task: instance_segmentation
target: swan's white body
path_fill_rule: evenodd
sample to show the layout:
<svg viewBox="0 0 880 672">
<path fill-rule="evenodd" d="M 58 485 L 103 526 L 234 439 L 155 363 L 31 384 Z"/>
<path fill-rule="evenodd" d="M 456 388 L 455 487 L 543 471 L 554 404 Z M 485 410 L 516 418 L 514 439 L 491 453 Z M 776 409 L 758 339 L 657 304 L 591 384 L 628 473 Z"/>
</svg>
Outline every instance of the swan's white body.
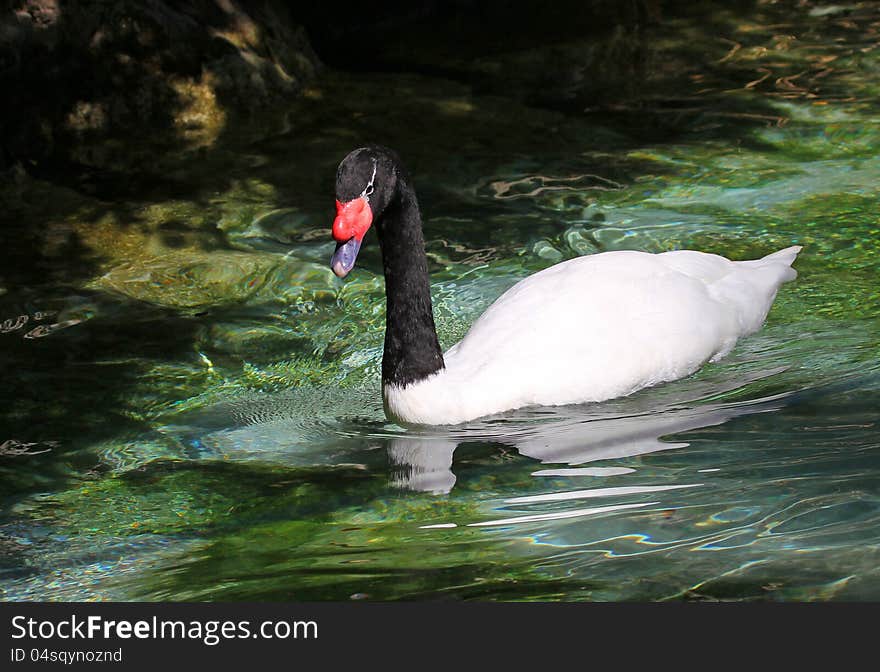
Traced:
<svg viewBox="0 0 880 672">
<path fill-rule="evenodd" d="M 386 385 L 383 392 L 387 416 L 400 423 L 432 425 L 454 424 L 529 405 L 558 405 L 601 401 L 627 395 L 643 388 L 690 375 L 708 361 L 715 361 L 729 353 L 739 338 L 760 329 L 781 284 L 797 277 L 791 265 L 801 248 L 796 245 L 754 261 L 735 262 L 716 255 L 693 251 L 677 251 L 655 254 L 632 251 L 615 251 L 568 260 L 525 278 L 498 298 L 474 324 L 466 336 L 444 354 L 445 369 L 421 381 L 404 386 Z"/>
</svg>

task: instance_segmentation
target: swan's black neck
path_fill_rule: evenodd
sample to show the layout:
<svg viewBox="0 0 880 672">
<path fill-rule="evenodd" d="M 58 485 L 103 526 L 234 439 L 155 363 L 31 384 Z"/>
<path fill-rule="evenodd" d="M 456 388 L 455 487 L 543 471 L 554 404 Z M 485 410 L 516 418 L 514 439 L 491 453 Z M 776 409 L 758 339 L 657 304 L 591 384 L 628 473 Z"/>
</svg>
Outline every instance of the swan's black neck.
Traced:
<svg viewBox="0 0 880 672">
<path fill-rule="evenodd" d="M 444 362 L 434 324 L 429 280 L 420 213 L 415 193 L 402 174 L 397 181 L 397 196 L 387 207 L 376 225 L 382 251 L 387 301 L 385 342 L 382 369 L 383 384 L 403 386 L 419 381 L 444 368 Z"/>
</svg>

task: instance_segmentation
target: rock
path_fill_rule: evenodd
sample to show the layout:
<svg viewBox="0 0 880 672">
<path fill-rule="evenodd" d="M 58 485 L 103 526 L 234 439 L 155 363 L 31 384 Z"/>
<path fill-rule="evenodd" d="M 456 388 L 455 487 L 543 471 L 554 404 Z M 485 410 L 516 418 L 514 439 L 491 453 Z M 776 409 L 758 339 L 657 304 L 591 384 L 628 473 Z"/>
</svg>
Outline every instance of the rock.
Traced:
<svg viewBox="0 0 880 672">
<path fill-rule="evenodd" d="M 96 289 L 111 290 L 132 298 L 162 306 L 179 309 L 196 309 L 244 301 L 255 293 L 265 284 L 267 275 L 280 261 L 279 255 L 266 255 L 220 250 L 199 254 L 192 249 L 177 252 L 169 252 L 151 259 L 140 258 L 119 264 L 90 284 Z"/>
<path fill-rule="evenodd" d="M 67 4 L 54 0 L 19 0 L 0 14 L 0 83 L 5 101 L 0 112 L 0 125 L 4 126 L 0 168 L 24 161 L 67 158 L 78 143 L 93 144 L 99 139 L 136 134 L 134 139 L 166 140 L 198 147 L 211 144 L 222 130 L 229 114 L 249 114 L 299 90 L 314 77 L 319 64 L 302 27 L 291 19 L 286 3 L 270 0 L 245 4 L 228 0 L 196 0 L 186 3 L 95 0 Z M 76 161 L 102 161 L 102 152 L 75 155 Z"/>
</svg>

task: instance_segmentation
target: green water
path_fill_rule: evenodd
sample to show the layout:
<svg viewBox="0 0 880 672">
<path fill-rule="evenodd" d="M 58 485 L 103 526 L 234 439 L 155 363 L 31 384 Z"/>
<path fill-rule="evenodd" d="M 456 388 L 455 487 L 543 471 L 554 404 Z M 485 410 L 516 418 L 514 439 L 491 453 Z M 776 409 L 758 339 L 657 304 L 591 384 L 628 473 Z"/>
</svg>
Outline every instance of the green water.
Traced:
<svg viewBox="0 0 880 672">
<path fill-rule="evenodd" d="M 599 100 L 583 63 L 593 46 L 576 42 L 449 65 L 447 74 L 328 72 L 302 99 L 255 122 L 232 125 L 216 145 L 167 156 L 149 170 L 67 183 L 18 175 L 2 188 L 4 265 L 0 293 L 0 494 L 0 589 L 4 600 L 312 600 L 387 599 L 604 600 L 695 599 L 880 600 L 880 112 L 878 96 L 880 10 L 867 3 L 755 9 L 747 14 L 669 20 L 652 32 L 638 72 L 603 73 L 621 87 Z M 414 174 L 423 214 L 441 345 L 451 346 L 490 302 L 519 278 L 573 256 L 618 249 L 701 249 L 741 260 L 800 243 L 797 281 L 783 287 L 764 329 L 691 378 L 599 405 L 519 410 L 459 427 L 415 432 L 385 422 L 379 388 L 385 297 L 377 244 L 368 236 L 355 271 L 341 282 L 328 269 L 335 166 L 349 150 L 372 140 L 397 148 Z M 536 95 L 528 64 L 554 55 L 569 64 Z M 485 74 L 510 65 L 518 75 L 501 81 Z M 96 146 L 105 162 L 121 149 Z"/>
</svg>

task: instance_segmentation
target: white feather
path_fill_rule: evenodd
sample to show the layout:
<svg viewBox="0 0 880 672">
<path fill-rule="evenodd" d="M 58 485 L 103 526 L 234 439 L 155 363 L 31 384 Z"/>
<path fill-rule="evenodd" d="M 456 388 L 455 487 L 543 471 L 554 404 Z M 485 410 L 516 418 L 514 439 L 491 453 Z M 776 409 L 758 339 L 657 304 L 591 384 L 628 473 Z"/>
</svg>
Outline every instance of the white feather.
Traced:
<svg viewBox="0 0 880 672">
<path fill-rule="evenodd" d="M 709 360 L 715 361 L 729 353 L 739 338 L 760 329 L 781 284 L 797 277 L 791 265 L 801 248 L 796 245 L 754 261 L 733 262 L 721 256 L 693 251 L 677 251 L 655 254 L 633 251 L 615 251 L 568 260 L 525 278 L 499 297 L 473 325 L 467 335 L 444 354 L 446 368 L 424 380 L 403 387 L 390 385 L 383 390 L 387 416 L 402 424 L 456 424 L 498 412 L 533 405 L 558 405 L 600 401 L 627 395 L 645 387 L 688 376 Z"/>
</svg>

